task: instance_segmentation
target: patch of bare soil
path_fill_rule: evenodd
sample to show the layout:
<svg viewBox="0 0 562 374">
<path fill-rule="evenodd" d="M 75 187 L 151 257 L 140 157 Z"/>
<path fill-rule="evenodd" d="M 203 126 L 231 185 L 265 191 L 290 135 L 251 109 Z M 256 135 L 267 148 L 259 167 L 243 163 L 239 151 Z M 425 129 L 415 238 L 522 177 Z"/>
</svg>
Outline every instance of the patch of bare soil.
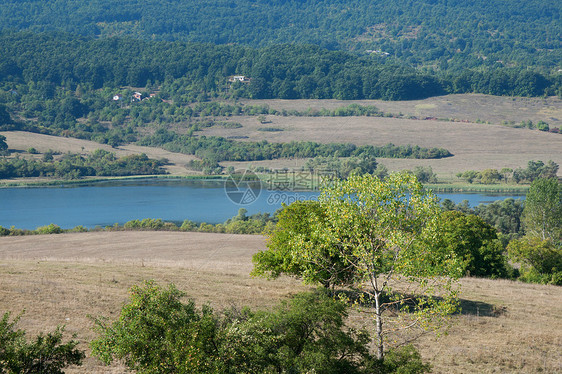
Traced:
<svg viewBox="0 0 562 374">
<path fill-rule="evenodd" d="M 18 326 L 32 334 L 53 329 L 64 323 L 68 334 L 76 333 L 82 348 L 90 352 L 86 343 L 96 336 L 91 330 L 92 322 L 86 315 L 103 316 L 115 319 L 128 297 L 127 289 L 151 278 L 163 286 L 172 282 L 200 304 L 208 303 L 218 310 L 234 305 L 247 305 L 253 308 L 268 308 L 289 295 L 307 289 L 297 281 L 287 278 L 270 281 L 249 277 L 251 255 L 266 246 L 262 236 L 166 232 L 105 232 L 0 238 L 0 311 L 26 312 Z M 448 335 L 438 338 L 428 334 L 416 342 L 424 358 L 434 366 L 434 373 L 556 373 L 562 370 L 562 287 L 524 284 L 510 281 L 467 278 L 461 280 L 462 313 L 452 317 L 453 325 Z M 94 358 L 88 357 L 83 367 L 70 369 L 67 373 L 125 373 L 124 367 L 117 364 L 107 368 Z M 369 316 L 353 314 L 354 321 L 372 327 Z"/>
</svg>

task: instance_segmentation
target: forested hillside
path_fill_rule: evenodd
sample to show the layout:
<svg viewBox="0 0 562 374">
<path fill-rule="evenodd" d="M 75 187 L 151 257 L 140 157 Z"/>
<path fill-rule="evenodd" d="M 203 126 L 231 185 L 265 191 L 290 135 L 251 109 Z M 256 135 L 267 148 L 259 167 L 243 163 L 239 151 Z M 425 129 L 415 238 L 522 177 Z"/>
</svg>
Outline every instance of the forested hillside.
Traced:
<svg viewBox="0 0 562 374">
<path fill-rule="evenodd" d="M 0 4 L 0 30 L 60 31 L 90 36 L 128 36 L 148 40 L 176 40 L 225 44 L 238 44 L 259 47 L 286 43 L 313 44 L 329 49 L 345 49 L 374 54 L 385 59 L 396 59 L 413 66 L 426 66 L 435 69 L 454 71 L 467 68 L 504 66 L 533 67 L 544 72 L 558 71 L 562 59 L 561 48 L 562 23 L 560 18 L 562 3 L 556 0 L 384 0 L 143 0 L 118 1 L 108 0 L 78 1 L 66 0 L 2 0 Z"/>
<path fill-rule="evenodd" d="M 458 74 L 422 72 L 411 67 L 380 62 L 368 56 L 361 57 L 349 52 L 331 51 L 314 46 L 279 45 L 255 49 L 249 47 L 157 41 L 143 41 L 122 38 L 86 39 L 63 34 L 4 33 L 0 37 L 0 80 L 9 89 L 22 82 L 44 84 L 42 96 L 48 98 L 54 96 L 54 85 L 73 90 L 80 84 L 82 89 L 91 88 L 130 86 L 139 87 L 164 84 L 162 89 L 177 100 L 178 93 L 211 93 L 237 97 L 294 99 L 298 98 L 373 99 L 398 100 L 417 99 L 447 93 L 464 93 L 475 92 L 487 94 L 520 96 L 561 95 L 562 74 L 542 74 L 522 68 L 500 68 L 483 71 L 466 70 Z M 240 74 L 250 78 L 245 82 L 229 82 L 229 76 Z"/>
</svg>

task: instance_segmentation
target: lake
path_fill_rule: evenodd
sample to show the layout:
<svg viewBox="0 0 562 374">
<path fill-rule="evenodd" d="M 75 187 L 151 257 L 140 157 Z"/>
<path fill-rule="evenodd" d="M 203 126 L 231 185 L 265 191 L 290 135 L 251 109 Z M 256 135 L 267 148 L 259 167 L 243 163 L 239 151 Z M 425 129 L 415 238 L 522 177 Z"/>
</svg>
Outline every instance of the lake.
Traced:
<svg viewBox="0 0 562 374">
<path fill-rule="evenodd" d="M 99 182 L 90 185 L 49 187 L 11 188 L 0 189 L 0 226 L 32 229 L 53 223 L 63 228 L 70 228 L 80 225 L 88 228 L 124 223 L 129 220 L 148 218 L 160 218 L 166 221 L 181 222 L 186 219 L 197 222 L 220 223 L 236 215 L 240 208 L 248 209 L 248 214 L 263 212 L 273 213 L 284 203 L 290 203 L 296 200 L 315 199 L 319 192 L 303 191 L 271 191 L 254 186 L 236 189 L 222 181 L 150 180 Z M 524 198 L 524 196 L 483 194 L 479 193 L 448 193 L 436 195 L 443 199 L 447 198 L 457 203 L 467 199 L 472 208 L 477 205 L 507 198 Z"/>
</svg>

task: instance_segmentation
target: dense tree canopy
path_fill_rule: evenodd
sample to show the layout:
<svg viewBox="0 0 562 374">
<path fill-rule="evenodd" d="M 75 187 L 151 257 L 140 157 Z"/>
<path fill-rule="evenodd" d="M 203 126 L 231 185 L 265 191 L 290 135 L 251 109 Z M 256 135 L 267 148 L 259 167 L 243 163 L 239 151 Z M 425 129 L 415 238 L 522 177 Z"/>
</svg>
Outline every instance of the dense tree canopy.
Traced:
<svg viewBox="0 0 562 374">
<path fill-rule="evenodd" d="M 0 28 L 9 30 L 51 31 L 55 30 L 90 36 L 104 37 L 126 35 L 140 39 L 180 40 L 220 44 L 242 44 L 262 47 L 282 43 L 314 44 L 331 49 L 347 49 L 370 53 L 378 59 L 398 59 L 412 65 L 430 65 L 443 69 L 463 69 L 467 67 L 496 67 L 516 64 L 523 67 L 536 66 L 542 69 L 553 69 L 561 59 L 560 52 L 560 3 L 555 0 L 503 1 L 422 0 L 414 2 L 403 0 L 382 1 L 360 0 L 286 0 L 282 1 L 262 0 L 194 0 L 167 2 L 160 0 L 134 0 L 123 2 L 104 0 L 85 2 L 61 0 L 55 2 L 27 1 L 23 7 L 21 1 L 9 0 L 0 3 Z M 498 74 L 488 85 L 502 84 L 502 76 Z M 535 77 L 531 74 L 521 78 L 532 82 Z"/>
<path fill-rule="evenodd" d="M 508 275 L 505 257 L 503 255 L 503 246 L 498 238 L 496 229 L 477 216 L 472 214 L 466 214 L 456 211 L 447 211 L 442 214 L 440 224 L 440 234 L 438 240 L 434 243 L 436 247 L 445 247 L 449 248 L 461 258 L 465 261 L 467 274 L 473 276 L 498 278 L 496 277 L 505 277 Z"/>
<path fill-rule="evenodd" d="M 336 243 L 325 241 L 314 232 L 314 222 L 322 222 L 327 225 L 324 207 L 316 201 L 298 201 L 283 208 L 277 215 L 278 221 L 274 229 L 269 234 L 267 245 L 268 249 L 257 253 L 253 256 L 254 269 L 252 275 L 263 275 L 275 278 L 282 274 L 291 275 L 302 279 L 308 283 L 319 283 L 328 288 L 354 285 L 358 280 L 356 271 L 337 250 Z"/>
<path fill-rule="evenodd" d="M 122 38 L 84 39 L 60 34 L 0 33 L 0 51 L 3 56 L 9 56 L 10 64 L 0 75 L 0 81 L 11 82 L 20 80 L 37 83 L 45 98 L 53 97 L 55 91 L 51 84 L 65 86 L 74 91 L 79 83 L 81 89 L 119 86 L 148 87 L 156 82 L 169 83 L 163 91 L 176 93 L 180 91 L 223 92 L 253 98 L 319 98 L 404 100 L 419 99 L 445 93 L 477 92 L 498 95 L 531 96 L 557 93 L 562 84 L 559 74 L 534 73 L 520 67 L 496 67 L 492 70 L 465 71 L 461 75 L 435 74 L 396 63 L 381 62 L 368 56 L 360 56 L 347 52 L 332 51 L 309 45 L 276 45 L 257 49 L 233 45 L 211 45 L 180 42 L 146 41 Z M 249 84 L 228 84 L 228 76 L 241 74 L 251 78 Z M 65 107 L 70 115 L 79 115 L 84 108 L 74 102 L 68 102 Z"/>
</svg>

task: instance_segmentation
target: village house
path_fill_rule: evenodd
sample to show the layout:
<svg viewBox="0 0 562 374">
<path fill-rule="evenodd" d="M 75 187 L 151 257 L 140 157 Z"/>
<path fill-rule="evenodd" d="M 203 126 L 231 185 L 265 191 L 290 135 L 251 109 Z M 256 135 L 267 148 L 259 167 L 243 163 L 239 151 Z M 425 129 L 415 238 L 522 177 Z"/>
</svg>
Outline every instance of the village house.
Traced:
<svg viewBox="0 0 562 374">
<path fill-rule="evenodd" d="M 239 82 L 246 83 L 250 82 L 250 78 L 243 75 L 237 75 L 229 77 L 229 82 Z"/>
</svg>

